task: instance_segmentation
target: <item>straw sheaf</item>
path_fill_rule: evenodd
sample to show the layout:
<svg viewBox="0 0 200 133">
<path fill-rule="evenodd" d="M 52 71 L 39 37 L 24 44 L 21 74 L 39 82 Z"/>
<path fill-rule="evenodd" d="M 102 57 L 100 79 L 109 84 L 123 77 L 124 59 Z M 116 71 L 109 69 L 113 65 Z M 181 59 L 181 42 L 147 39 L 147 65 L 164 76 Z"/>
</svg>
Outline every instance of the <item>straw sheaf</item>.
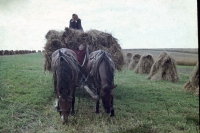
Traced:
<svg viewBox="0 0 200 133">
<path fill-rule="evenodd" d="M 127 67 L 128 67 L 131 61 L 131 59 L 133 55 L 132 53 L 127 53 L 125 57 L 125 63 Z"/>
<path fill-rule="evenodd" d="M 154 62 L 154 60 L 152 56 L 153 55 L 148 54 L 144 54 L 140 59 L 137 65 L 136 66 L 135 70 L 134 71 L 135 73 L 144 74 L 149 74 L 151 68 Z"/>
<path fill-rule="evenodd" d="M 194 94 L 199 95 L 199 63 L 197 63 L 191 75 L 189 80 L 184 86 L 185 90 L 189 92 L 193 92 Z"/>
<path fill-rule="evenodd" d="M 47 41 L 47 42 L 44 48 L 45 55 L 45 64 L 44 69 L 47 70 L 52 71 L 48 68 L 52 68 L 49 66 L 51 65 L 49 61 L 51 61 L 52 60 L 48 58 L 54 51 L 60 48 L 64 48 L 65 46 L 63 42 L 63 38 L 66 37 L 68 41 L 68 45 L 70 49 L 77 49 L 80 44 L 88 45 L 88 48 L 90 53 L 94 51 L 102 49 L 111 54 L 117 70 L 121 70 L 123 66 L 124 62 L 124 58 L 122 53 L 120 45 L 118 44 L 118 40 L 111 35 L 111 34 L 96 30 L 90 30 L 86 32 L 80 31 L 82 30 L 77 30 L 66 28 L 65 29 L 64 33 L 63 31 L 59 32 L 54 30 L 50 30 L 45 37 L 46 37 Z M 57 39 L 57 41 L 60 41 L 59 44 L 54 44 L 52 49 L 52 40 L 55 40 L 53 39 Z M 57 47 L 55 46 L 60 45 Z"/>
<path fill-rule="evenodd" d="M 141 57 L 141 55 L 139 54 L 135 54 L 132 58 L 132 59 L 128 67 L 129 70 L 134 70 L 138 63 Z"/>
<path fill-rule="evenodd" d="M 174 59 L 165 52 L 161 53 L 157 60 L 153 65 L 151 69 L 150 73 L 148 77 L 148 79 L 155 80 L 167 80 L 173 82 L 178 82 L 180 80 L 178 74 L 176 66 L 176 63 Z"/>
</svg>

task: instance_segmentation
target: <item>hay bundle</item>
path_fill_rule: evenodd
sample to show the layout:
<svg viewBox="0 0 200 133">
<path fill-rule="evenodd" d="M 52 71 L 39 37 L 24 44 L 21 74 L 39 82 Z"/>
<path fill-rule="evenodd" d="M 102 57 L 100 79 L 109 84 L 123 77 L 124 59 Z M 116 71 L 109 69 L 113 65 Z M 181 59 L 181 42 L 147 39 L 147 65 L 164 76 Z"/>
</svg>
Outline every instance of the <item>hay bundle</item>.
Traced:
<svg viewBox="0 0 200 133">
<path fill-rule="evenodd" d="M 128 67 L 129 70 L 134 70 L 140 59 L 141 55 L 139 54 L 135 54 L 132 58 L 132 59 Z"/>
<path fill-rule="evenodd" d="M 199 63 L 197 63 L 193 71 L 189 80 L 184 86 L 185 90 L 189 92 L 193 92 L 194 94 L 199 95 Z"/>
<path fill-rule="evenodd" d="M 131 61 L 131 59 L 133 55 L 132 53 L 127 53 L 125 57 L 125 63 L 127 67 L 128 67 Z"/>
<path fill-rule="evenodd" d="M 47 42 L 44 48 L 45 49 L 43 53 L 44 53 L 45 61 L 44 68 L 45 72 L 47 70 L 51 71 L 51 62 L 52 58 L 51 57 L 52 53 L 58 49 L 65 47 L 64 46 L 64 45 L 61 41 L 57 39 L 55 39 L 51 40 L 47 41 Z"/>
<path fill-rule="evenodd" d="M 62 40 L 62 36 L 64 32 L 62 30 L 61 32 L 54 30 L 49 30 L 45 36 L 46 39 L 49 40 L 57 39 Z"/>
<path fill-rule="evenodd" d="M 178 82 L 179 80 L 178 72 L 177 71 L 176 64 L 175 60 L 171 57 L 165 52 L 164 52 L 160 55 L 159 56 L 157 60 L 153 65 L 151 69 L 150 73 L 148 77 L 148 79 L 155 80 L 162 80 L 160 79 L 167 80 L 173 82 Z"/>
<path fill-rule="evenodd" d="M 120 45 L 118 43 L 117 39 L 115 38 L 110 34 L 96 30 L 90 30 L 86 32 L 83 32 L 83 31 L 66 28 L 64 32 L 59 32 L 54 30 L 50 30 L 45 37 L 46 37 L 47 41 L 47 42 L 44 48 L 45 58 L 45 62 L 44 69 L 47 70 L 52 71 L 50 70 L 51 66 L 51 54 L 56 50 L 60 48 L 65 48 L 65 46 L 63 42 L 63 38 L 66 37 L 68 41 L 68 45 L 70 48 L 71 49 L 77 49 L 79 44 L 84 44 L 89 46 L 88 48 L 90 53 L 97 50 L 101 49 L 106 51 L 107 52 L 111 53 L 113 61 L 114 61 L 116 68 L 116 69 L 121 70 L 123 66 L 124 62 L 124 58 L 122 53 Z"/>
<path fill-rule="evenodd" d="M 137 65 L 136 66 L 135 70 L 134 71 L 135 73 L 144 74 L 149 74 L 152 64 L 153 66 L 154 60 L 152 56 L 153 55 L 148 54 L 144 54 L 140 59 Z"/>
<path fill-rule="evenodd" d="M 2 55 L 4 55 L 4 51 L 2 50 L 0 50 L 0 55 L 4 56 Z"/>
</svg>

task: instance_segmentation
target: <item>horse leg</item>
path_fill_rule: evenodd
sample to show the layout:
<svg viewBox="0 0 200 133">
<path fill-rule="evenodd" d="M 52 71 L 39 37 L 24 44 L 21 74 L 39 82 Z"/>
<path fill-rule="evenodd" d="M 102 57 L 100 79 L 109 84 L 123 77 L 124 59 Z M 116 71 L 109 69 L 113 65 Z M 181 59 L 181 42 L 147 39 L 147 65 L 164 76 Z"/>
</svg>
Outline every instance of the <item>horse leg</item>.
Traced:
<svg viewBox="0 0 200 133">
<path fill-rule="evenodd" d="M 57 85 L 57 81 L 56 77 L 57 77 L 55 72 L 53 76 L 54 84 L 54 91 L 55 95 L 57 94 L 57 90 L 56 89 Z M 56 98 L 56 99 L 54 107 L 55 109 L 59 110 L 58 100 L 57 95 Z"/>
<path fill-rule="evenodd" d="M 111 109 L 111 113 L 110 117 L 111 117 L 115 116 L 114 109 L 113 105 Z M 112 106 L 113 104 L 113 99 L 112 101 Z"/>
<path fill-rule="evenodd" d="M 57 82 L 56 76 L 57 77 L 55 72 L 53 76 L 54 84 L 54 92 L 56 96 L 57 90 L 56 92 Z"/>
<path fill-rule="evenodd" d="M 115 116 L 114 109 L 114 107 L 112 107 L 111 112 L 111 116 L 110 114 L 111 117 Z"/>
<path fill-rule="evenodd" d="M 96 105 L 96 113 L 99 113 L 99 100 L 97 100 Z"/>
<path fill-rule="evenodd" d="M 75 90 L 72 95 L 73 99 L 72 100 L 72 113 L 71 111 L 72 115 L 75 114 L 74 108 L 75 102 Z"/>
<path fill-rule="evenodd" d="M 99 98 L 96 102 L 96 113 L 99 113 Z M 100 94 L 97 88 L 97 94 L 99 95 Z"/>
</svg>

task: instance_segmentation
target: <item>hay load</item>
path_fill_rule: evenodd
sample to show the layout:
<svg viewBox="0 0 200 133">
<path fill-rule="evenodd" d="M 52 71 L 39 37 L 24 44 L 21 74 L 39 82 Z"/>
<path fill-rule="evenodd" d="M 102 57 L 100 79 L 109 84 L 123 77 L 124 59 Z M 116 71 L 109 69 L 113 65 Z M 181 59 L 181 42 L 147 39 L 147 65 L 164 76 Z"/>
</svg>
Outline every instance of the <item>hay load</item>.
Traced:
<svg viewBox="0 0 200 133">
<path fill-rule="evenodd" d="M 124 60 L 123 53 L 122 53 L 120 45 L 118 44 L 118 40 L 111 35 L 111 34 L 96 30 L 90 30 L 86 32 L 83 32 L 83 31 L 66 28 L 64 32 L 62 31 L 59 32 L 54 30 L 50 30 L 46 35 L 45 38 L 46 36 L 47 41 L 44 48 L 45 60 L 44 70 L 48 70 L 51 71 L 51 54 L 56 50 L 60 48 L 65 48 L 65 46 L 63 42 L 63 38 L 66 37 L 68 41 L 68 45 L 70 48 L 71 49 L 77 49 L 78 45 L 80 44 L 84 44 L 89 46 L 88 48 L 90 53 L 97 50 L 101 49 L 111 53 L 113 61 L 114 61 L 115 65 L 117 70 L 121 70 L 124 64 Z"/>
<path fill-rule="evenodd" d="M 139 54 L 135 54 L 132 58 L 132 59 L 128 67 L 129 70 L 134 70 L 138 63 L 140 59 L 141 55 Z"/>
<path fill-rule="evenodd" d="M 153 66 L 154 60 L 152 56 L 153 55 L 148 54 L 144 54 L 140 59 L 137 65 L 136 66 L 135 70 L 134 71 L 135 73 L 142 74 L 149 74 L 152 64 Z"/>
<path fill-rule="evenodd" d="M 197 63 L 193 71 L 189 80 L 184 86 L 185 90 L 189 92 L 193 92 L 195 95 L 199 95 L 199 63 Z"/>
<path fill-rule="evenodd" d="M 177 71 L 176 64 L 175 60 L 171 57 L 165 52 L 162 52 L 164 53 L 160 54 L 157 60 L 153 65 L 151 69 L 150 74 L 149 73 L 148 79 L 155 80 L 167 80 L 173 82 L 178 82 L 179 80 L 178 72 Z"/>
<path fill-rule="evenodd" d="M 132 53 L 127 53 L 125 57 L 125 63 L 127 67 L 128 67 L 131 61 L 131 59 L 133 55 Z"/>
</svg>

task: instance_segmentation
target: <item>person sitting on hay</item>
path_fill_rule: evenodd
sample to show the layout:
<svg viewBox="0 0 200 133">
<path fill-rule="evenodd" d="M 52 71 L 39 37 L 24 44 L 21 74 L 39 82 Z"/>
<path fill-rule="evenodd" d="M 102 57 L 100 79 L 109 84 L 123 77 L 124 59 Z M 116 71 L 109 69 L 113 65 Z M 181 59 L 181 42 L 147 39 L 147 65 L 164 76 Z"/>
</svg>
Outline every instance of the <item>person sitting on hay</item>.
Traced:
<svg viewBox="0 0 200 133">
<path fill-rule="evenodd" d="M 72 14 L 72 18 L 69 23 L 69 28 L 80 30 L 84 31 L 83 30 L 81 23 L 81 19 L 77 17 L 79 16 L 76 14 Z"/>
<path fill-rule="evenodd" d="M 64 41 L 66 48 L 73 50 L 77 55 L 77 58 L 80 66 L 81 66 L 82 68 L 85 63 L 86 59 L 88 56 L 86 55 L 89 55 L 88 46 L 85 46 L 85 44 L 80 44 L 78 45 L 78 49 L 74 49 L 76 50 L 70 48 L 67 42 L 67 38 L 65 36 Z"/>
</svg>

